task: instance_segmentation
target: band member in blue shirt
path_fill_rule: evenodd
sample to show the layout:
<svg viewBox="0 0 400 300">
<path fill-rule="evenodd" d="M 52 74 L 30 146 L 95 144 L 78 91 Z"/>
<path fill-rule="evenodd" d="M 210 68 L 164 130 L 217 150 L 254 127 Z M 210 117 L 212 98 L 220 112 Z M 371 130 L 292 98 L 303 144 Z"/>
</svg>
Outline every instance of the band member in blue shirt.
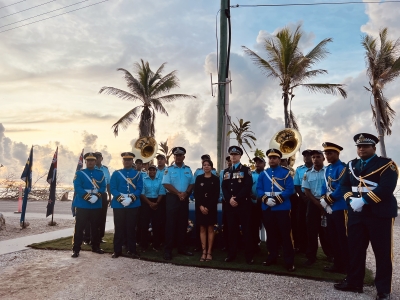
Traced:
<svg viewBox="0 0 400 300">
<path fill-rule="evenodd" d="M 260 229 L 262 222 L 262 217 L 261 202 L 257 201 L 257 186 L 259 175 L 264 171 L 266 164 L 265 158 L 260 157 L 256 157 L 252 159 L 254 160 L 256 169 L 252 171 L 252 177 L 253 181 L 251 198 L 252 200 L 251 223 L 251 228 L 252 240 L 254 247 L 254 253 L 258 253 L 260 250 L 259 243 L 260 245 Z"/>
<path fill-rule="evenodd" d="M 141 245 L 142 251 L 146 251 L 148 249 L 149 237 L 149 226 L 150 220 L 152 225 L 153 241 L 152 240 L 153 250 L 158 251 L 161 243 L 162 232 L 163 228 L 162 226 L 163 214 L 166 211 L 162 211 L 159 207 L 166 193 L 164 186 L 162 184 L 162 176 L 157 176 L 157 167 L 151 164 L 148 168 L 148 174 L 144 175 L 143 180 L 143 188 L 141 196 L 140 194 L 141 204 L 141 214 L 142 226 Z"/>
<path fill-rule="evenodd" d="M 171 150 L 174 157 L 175 163 L 166 169 L 163 178 L 162 183 L 167 191 L 166 202 L 166 225 L 164 257 L 165 260 L 172 260 L 172 252 L 175 236 L 177 239 L 178 253 L 184 255 L 193 256 L 193 253 L 186 250 L 185 240 L 188 223 L 189 209 L 189 197 L 192 191 L 194 184 L 194 179 L 193 174 L 189 166 L 185 165 L 184 162 L 186 151 L 183 147 L 175 147 Z"/>
<path fill-rule="evenodd" d="M 113 198 L 111 202 L 111 207 L 113 208 L 115 232 L 114 235 L 114 249 L 113 258 L 118 258 L 121 254 L 124 241 L 124 237 L 126 237 L 127 247 L 128 248 L 127 255 L 136 258 L 140 257 L 136 250 L 136 234 L 135 229 L 138 218 L 138 212 L 141 205 L 140 197 L 143 187 L 142 173 L 132 168 L 133 158 L 136 156 L 130 152 L 124 152 L 121 155 L 124 168 L 116 171 L 112 174 L 110 182 L 110 188 Z"/>
<path fill-rule="evenodd" d="M 323 143 L 325 157 L 329 165 L 326 167 L 324 176 L 325 180 L 325 183 L 322 187 L 321 198 L 320 202 L 327 212 L 327 226 L 328 238 L 332 247 L 332 251 L 334 259 L 333 265 L 324 268 L 324 271 L 335 273 L 341 273 L 345 274 L 348 266 L 348 254 L 347 231 L 347 205 L 344 199 L 340 186 L 340 181 L 346 170 L 346 164 L 340 161 L 339 156 L 343 148 L 336 144 L 328 142 Z"/>
<path fill-rule="evenodd" d="M 267 233 L 267 247 L 269 254 L 266 261 L 262 265 L 269 266 L 276 263 L 278 256 L 278 234 L 280 234 L 283 248 L 283 252 L 285 267 L 289 272 L 295 271 L 294 262 L 294 255 L 293 242 L 291 236 L 291 227 L 290 212 L 291 206 L 290 197 L 294 192 L 293 179 L 288 168 L 280 166 L 280 162 L 282 154 L 278 149 L 269 149 L 266 153 L 270 168 L 260 173 L 257 184 L 257 195 L 262 202 L 263 220 Z"/>
<path fill-rule="evenodd" d="M 73 252 L 72 257 L 75 258 L 79 256 L 83 239 L 83 230 L 85 229 L 87 222 L 90 222 L 90 227 L 98 229 L 100 224 L 102 203 L 101 198 L 101 193 L 104 193 L 106 189 L 106 183 L 104 174 L 102 171 L 95 169 L 96 158 L 93 153 L 86 153 L 84 157 L 86 164 L 86 169 L 81 170 L 76 172 L 73 182 L 74 186 L 75 194 L 73 205 L 76 209 L 75 224 L 75 230 L 73 240 Z M 93 230 L 92 235 L 92 251 L 103 255 L 104 251 L 100 247 L 100 241 L 99 230 Z"/>
</svg>

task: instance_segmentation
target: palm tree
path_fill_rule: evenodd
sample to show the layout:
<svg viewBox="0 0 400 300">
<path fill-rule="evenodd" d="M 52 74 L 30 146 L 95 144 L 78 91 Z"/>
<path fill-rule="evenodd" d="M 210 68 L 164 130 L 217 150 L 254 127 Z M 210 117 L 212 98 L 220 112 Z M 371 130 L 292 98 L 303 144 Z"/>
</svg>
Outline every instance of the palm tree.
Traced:
<svg viewBox="0 0 400 300">
<path fill-rule="evenodd" d="M 238 124 L 236 124 L 232 122 L 230 123 L 231 129 L 227 134 L 228 136 L 232 133 L 236 135 L 236 139 L 238 143 L 238 145 L 242 147 L 249 159 L 250 161 L 250 158 L 248 154 L 243 145 L 244 144 L 245 144 L 251 149 L 252 147 L 251 142 L 255 147 L 255 143 L 256 139 L 254 135 L 254 132 L 250 130 L 250 123 L 252 122 L 248 121 L 244 122 L 243 119 L 238 120 Z"/>
<path fill-rule="evenodd" d="M 379 31 L 379 45 L 378 43 L 378 39 L 366 34 L 362 40 L 362 45 L 366 51 L 365 56 L 367 67 L 367 74 L 369 78 L 369 82 L 370 88 L 364 87 L 370 92 L 373 97 L 373 102 L 371 105 L 374 123 L 379 135 L 381 154 L 383 157 L 387 157 L 384 138 L 385 134 L 390 136 L 391 132 L 391 127 L 395 116 L 395 112 L 391 107 L 386 97 L 384 96 L 383 91 L 385 85 L 395 80 L 400 74 L 400 38 L 395 41 L 389 40 L 387 38 L 388 29 L 386 28 Z"/>
<path fill-rule="evenodd" d="M 151 136 L 155 137 L 155 113 L 159 112 L 168 116 L 168 113 L 163 104 L 182 98 L 194 98 L 196 97 L 184 94 L 168 94 L 170 90 L 179 87 L 179 81 L 176 75 L 177 71 L 175 70 L 164 76 L 161 76 L 166 63 L 163 63 L 155 73 L 151 70 L 148 62 L 144 62 L 141 58 L 141 63 L 134 63 L 135 76 L 125 69 L 120 68 L 116 71 L 122 71 L 128 87 L 129 92 L 113 87 L 104 87 L 98 92 L 107 94 L 114 95 L 123 100 L 134 101 L 140 101 L 141 104 L 131 109 L 112 126 L 115 136 L 117 136 L 121 125 L 124 130 L 133 122 L 134 118 L 139 118 L 139 137 Z"/>
<path fill-rule="evenodd" d="M 161 152 L 156 154 L 161 154 L 165 156 L 166 158 L 166 164 L 169 165 L 169 158 L 170 158 L 172 154 L 171 150 L 173 149 L 169 149 L 168 143 L 167 145 L 168 140 L 164 141 L 166 142 L 160 142 L 159 145 L 159 151 Z"/>
<path fill-rule="evenodd" d="M 333 40 L 329 38 L 323 40 L 307 54 L 305 55 L 299 50 L 299 42 L 303 35 L 300 24 L 293 33 L 287 26 L 281 30 L 273 37 L 264 40 L 264 46 L 267 53 L 267 59 L 265 59 L 246 47 L 242 46 L 245 52 L 253 61 L 266 75 L 279 80 L 282 91 L 282 95 L 284 107 L 284 114 L 285 128 L 293 128 L 298 129 L 298 125 L 295 117 L 291 109 L 291 103 L 294 96 L 293 92 L 296 87 L 302 86 L 311 92 L 317 92 L 335 95 L 339 94 L 346 99 L 347 95 L 342 84 L 316 83 L 308 83 L 308 80 L 318 75 L 327 74 L 327 70 L 319 69 L 311 69 L 316 63 L 325 58 L 328 53 L 326 45 Z"/>
</svg>

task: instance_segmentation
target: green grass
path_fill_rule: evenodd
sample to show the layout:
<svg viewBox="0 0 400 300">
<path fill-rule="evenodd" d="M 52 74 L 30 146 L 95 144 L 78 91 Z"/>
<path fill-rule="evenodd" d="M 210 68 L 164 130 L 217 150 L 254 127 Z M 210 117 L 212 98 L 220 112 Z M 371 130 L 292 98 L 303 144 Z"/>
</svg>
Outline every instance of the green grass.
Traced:
<svg viewBox="0 0 400 300">
<path fill-rule="evenodd" d="M 246 272 L 255 272 L 287 276 L 304 278 L 322 281 L 336 282 L 343 279 L 345 275 L 323 272 L 323 266 L 331 264 L 326 261 L 326 258 L 321 249 L 318 249 L 317 260 L 311 267 L 302 266 L 305 259 L 304 255 L 296 255 L 295 260 L 296 271 L 292 273 L 286 271 L 282 258 L 278 258 L 278 264 L 267 267 L 261 265 L 267 256 L 267 250 L 263 242 L 260 253 L 255 255 L 253 265 L 246 265 L 244 257 L 244 253 L 240 252 L 235 262 L 225 263 L 226 252 L 216 249 L 213 252 L 213 260 L 210 262 L 199 262 L 201 254 L 199 251 L 192 257 L 180 255 L 174 252 L 172 261 L 164 261 L 162 252 L 156 252 L 151 250 L 141 253 L 141 259 L 147 261 L 169 263 L 177 265 L 192 266 L 206 268 L 210 268 L 230 270 Z M 29 245 L 30 248 L 49 250 L 71 250 L 72 246 L 71 243 L 72 237 L 68 237 Z M 106 233 L 104 239 L 108 242 L 100 245 L 106 253 L 113 253 L 113 246 L 112 242 L 113 238 L 113 233 Z M 365 284 L 369 285 L 373 285 L 373 275 L 371 270 L 366 269 Z M 82 245 L 82 251 L 90 251 L 91 247 L 86 245 Z"/>
</svg>

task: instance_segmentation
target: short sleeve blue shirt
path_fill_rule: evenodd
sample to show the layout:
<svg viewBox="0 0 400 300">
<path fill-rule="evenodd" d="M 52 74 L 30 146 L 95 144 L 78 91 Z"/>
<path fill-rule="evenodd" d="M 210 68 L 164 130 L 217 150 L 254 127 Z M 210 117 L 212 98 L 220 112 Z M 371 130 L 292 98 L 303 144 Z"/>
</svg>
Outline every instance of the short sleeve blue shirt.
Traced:
<svg viewBox="0 0 400 300">
<path fill-rule="evenodd" d="M 165 170 L 164 175 L 162 180 L 162 184 L 170 184 L 179 192 L 184 192 L 187 190 L 188 186 L 195 183 L 193 174 L 189 166 L 187 166 L 184 164 L 180 167 L 179 167 L 175 164 L 170 166 Z"/>
</svg>

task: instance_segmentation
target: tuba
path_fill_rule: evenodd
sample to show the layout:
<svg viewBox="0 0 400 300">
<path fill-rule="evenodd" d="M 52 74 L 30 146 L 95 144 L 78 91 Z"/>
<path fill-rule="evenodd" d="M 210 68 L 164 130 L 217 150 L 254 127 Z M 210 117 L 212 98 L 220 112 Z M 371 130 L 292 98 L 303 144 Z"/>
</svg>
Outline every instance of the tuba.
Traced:
<svg viewBox="0 0 400 300">
<path fill-rule="evenodd" d="M 282 159 L 288 158 L 294 155 L 300 148 L 302 143 L 302 139 L 301 135 L 297 130 L 290 128 L 285 128 L 274 135 L 271 140 L 269 144 L 269 148 L 279 149 L 282 153 Z"/>
<path fill-rule="evenodd" d="M 134 144 L 132 148 L 132 152 L 135 154 L 135 158 L 137 159 L 141 159 L 144 163 L 150 162 L 155 157 L 158 150 L 158 146 L 156 140 L 152 137 L 140 137 Z"/>
</svg>

